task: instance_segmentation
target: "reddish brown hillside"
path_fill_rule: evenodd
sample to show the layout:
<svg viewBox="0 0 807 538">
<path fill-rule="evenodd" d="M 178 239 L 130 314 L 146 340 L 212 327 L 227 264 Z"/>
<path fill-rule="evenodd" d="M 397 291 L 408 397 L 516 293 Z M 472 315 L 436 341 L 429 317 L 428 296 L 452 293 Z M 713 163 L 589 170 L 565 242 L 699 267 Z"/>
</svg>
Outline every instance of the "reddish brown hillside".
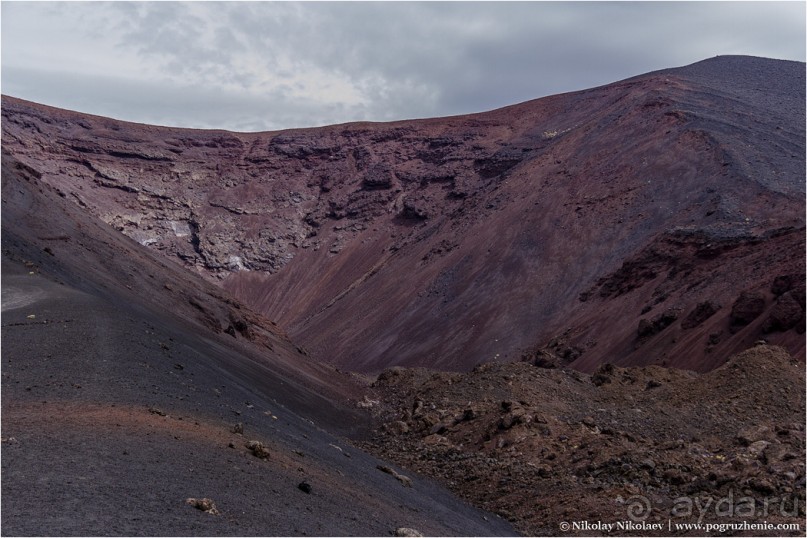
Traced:
<svg viewBox="0 0 807 538">
<path fill-rule="evenodd" d="M 69 112 L 3 97 L 3 146 L 69 198 L 138 241 L 203 274 L 277 322 L 316 357 L 353 369 L 376 371 L 394 364 L 466 369 L 482 361 L 519 359 L 524 353 L 543 363 L 568 363 L 588 371 L 605 361 L 629 365 L 664 364 L 708 371 L 761 336 L 804 358 L 804 304 L 805 64 L 746 57 L 719 57 L 683 68 L 660 71 L 595 89 L 545 98 L 483 114 L 382 124 L 367 123 L 253 134 L 151 127 Z"/>
</svg>

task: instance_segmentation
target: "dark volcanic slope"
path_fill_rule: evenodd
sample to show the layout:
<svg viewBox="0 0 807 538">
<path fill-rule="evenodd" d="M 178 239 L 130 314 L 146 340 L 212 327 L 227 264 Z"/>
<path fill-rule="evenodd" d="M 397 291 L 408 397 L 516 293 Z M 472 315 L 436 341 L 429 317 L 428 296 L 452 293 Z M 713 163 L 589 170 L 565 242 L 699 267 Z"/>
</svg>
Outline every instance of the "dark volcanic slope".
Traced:
<svg viewBox="0 0 807 538">
<path fill-rule="evenodd" d="M 469 508 L 430 481 L 410 473 L 411 488 L 376 467 L 384 463 L 353 447 L 342 435 L 364 430 L 369 418 L 354 404 L 361 391 L 353 380 L 304 356 L 269 322 L 221 294 L 221 290 L 118 233 L 55 193 L 33 170 L 4 155 L 2 167 L 2 535 L 102 535 L 388 535 L 400 527 L 411 527 L 430 535 L 465 535 L 512 534 L 512 530 L 500 518 Z M 207 514 L 185 503 L 188 498 L 212 498 L 220 514 Z M 256 457 L 246 446 L 252 439 L 264 444 L 266 459 Z M 297 487 L 304 481 L 312 487 L 307 493 Z M 234 433 L 235 423 L 241 423 L 244 433 Z"/>
<path fill-rule="evenodd" d="M 190 266 L 274 320 L 318 359 L 373 372 L 392 364 L 461 369 L 486 361 L 536 355 L 546 363 L 570 363 L 586 371 L 605 361 L 626 365 L 663 364 L 707 371 L 762 337 L 804 358 L 805 64 L 748 57 L 718 57 L 682 68 L 656 72 L 595 89 L 550 97 L 478 115 L 382 124 L 365 123 L 270 133 L 243 134 L 150 127 L 68 112 L 3 97 L 3 147 L 41 173 L 61 193 L 136 240 Z"/>
</svg>

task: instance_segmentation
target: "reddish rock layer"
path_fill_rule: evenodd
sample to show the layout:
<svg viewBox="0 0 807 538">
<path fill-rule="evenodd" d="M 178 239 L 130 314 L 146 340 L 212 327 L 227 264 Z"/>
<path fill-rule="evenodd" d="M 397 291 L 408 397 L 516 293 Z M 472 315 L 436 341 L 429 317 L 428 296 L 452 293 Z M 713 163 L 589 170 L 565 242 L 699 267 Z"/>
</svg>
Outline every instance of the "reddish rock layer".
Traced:
<svg viewBox="0 0 807 538">
<path fill-rule="evenodd" d="M 762 336 L 804 358 L 804 64 L 745 57 L 720 57 L 682 68 L 656 72 L 591 90 L 554 96 L 478 115 L 379 124 L 367 123 L 253 134 L 151 127 L 69 112 L 3 97 L 4 148 L 32 167 L 65 196 L 137 240 L 208 277 L 279 324 L 316 357 L 356 370 L 373 371 L 395 364 L 466 370 L 479 362 L 540 356 L 590 371 L 603 362 L 631 365 L 663 364 L 706 371 Z M 735 306 L 745 293 L 762 297 L 761 311 L 739 324 Z M 783 278 L 793 283 L 784 292 L 774 291 Z"/>
</svg>

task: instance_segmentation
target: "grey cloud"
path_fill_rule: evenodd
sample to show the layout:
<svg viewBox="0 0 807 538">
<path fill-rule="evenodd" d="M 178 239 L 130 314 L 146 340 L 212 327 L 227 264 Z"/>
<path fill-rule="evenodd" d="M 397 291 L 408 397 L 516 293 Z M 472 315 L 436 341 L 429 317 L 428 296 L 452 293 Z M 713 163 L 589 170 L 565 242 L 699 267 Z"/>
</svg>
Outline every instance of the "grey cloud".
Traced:
<svg viewBox="0 0 807 538">
<path fill-rule="evenodd" d="M 337 104 L 326 104 L 299 98 L 293 99 L 279 92 L 258 95 L 212 87 L 197 88 L 167 82 L 145 82 L 132 79 L 98 76 L 92 77 L 49 71 L 41 71 L 3 67 L 2 77 L 16 81 L 3 88 L 6 93 L 42 103 L 51 103 L 59 99 L 63 108 L 142 123 L 182 127 L 244 131 L 278 130 L 297 126 L 318 126 L 344 122 L 345 115 L 362 120 L 369 120 L 381 112 L 368 111 L 360 107 L 347 111 Z"/>
<path fill-rule="evenodd" d="M 690 63 L 719 54 L 747 54 L 805 60 L 805 3 L 734 2 L 511 2 L 347 2 L 116 3 L 74 3 L 40 8 L 3 5 L 3 71 L 6 88 L 30 92 L 37 77 L 71 81 L 66 87 L 83 87 L 91 111 L 94 94 L 102 101 L 120 101 L 115 109 L 129 117 L 154 117 L 153 106 L 165 119 L 187 125 L 229 127 L 248 124 L 256 128 L 291 127 L 357 120 L 385 120 L 476 112 L 552 94 L 600 85 L 648 71 Z M 24 14 L 40 10 L 40 17 L 52 17 L 48 9 L 60 12 L 67 32 L 101 43 L 114 43 L 112 53 L 99 46 L 98 54 L 119 54 L 121 71 L 92 74 L 93 86 L 69 75 L 49 73 L 41 66 L 6 62 L 7 26 L 32 22 Z M 10 49 L 23 52 L 54 45 L 43 35 L 40 43 L 15 30 Z M 66 107 L 67 98 L 49 89 L 49 103 Z M 135 84 L 146 96 L 125 90 Z"/>
</svg>

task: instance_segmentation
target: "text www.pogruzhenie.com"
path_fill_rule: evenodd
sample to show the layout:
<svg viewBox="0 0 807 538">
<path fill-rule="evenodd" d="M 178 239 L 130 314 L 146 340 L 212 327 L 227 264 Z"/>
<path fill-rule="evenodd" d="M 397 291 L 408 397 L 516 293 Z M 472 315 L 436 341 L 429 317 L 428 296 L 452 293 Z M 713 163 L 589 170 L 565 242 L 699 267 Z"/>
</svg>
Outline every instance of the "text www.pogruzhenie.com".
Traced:
<svg viewBox="0 0 807 538">
<path fill-rule="evenodd" d="M 665 531 L 672 532 L 699 531 L 710 534 L 743 531 L 800 531 L 802 526 L 798 523 L 787 523 L 749 522 L 745 521 L 728 523 L 676 522 L 670 519 L 665 522 L 650 522 L 642 521 L 638 522 L 629 520 L 613 522 L 593 521 L 581 520 L 583 521 L 560 522 L 559 527 L 562 532 L 590 531 L 611 532 L 617 533 L 626 531 L 633 532 L 660 532 Z"/>
</svg>

